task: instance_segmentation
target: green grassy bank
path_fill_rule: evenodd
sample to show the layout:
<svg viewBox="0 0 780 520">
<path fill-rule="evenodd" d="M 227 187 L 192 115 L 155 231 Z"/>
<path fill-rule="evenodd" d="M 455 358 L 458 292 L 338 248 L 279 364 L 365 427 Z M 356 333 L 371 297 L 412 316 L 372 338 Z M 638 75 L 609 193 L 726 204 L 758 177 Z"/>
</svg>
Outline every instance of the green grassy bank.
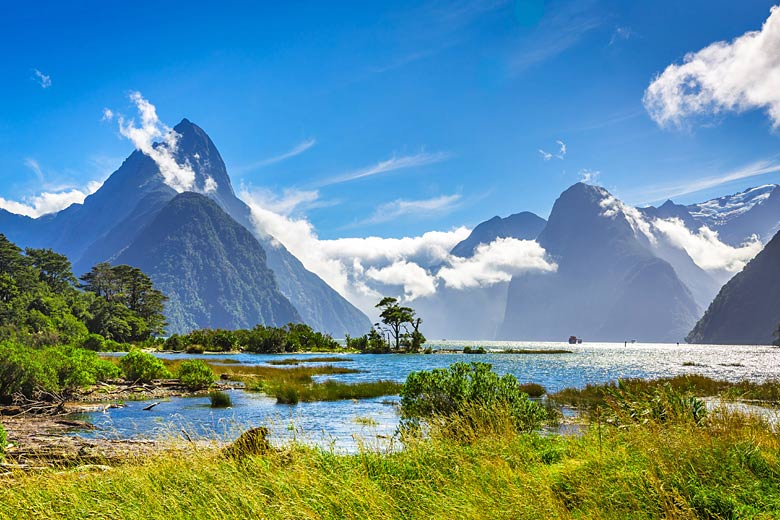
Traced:
<svg viewBox="0 0 780 520">
<path fill-rule="evenodd" d="M 229 459 L 218 449 L 194 449 L 189 455 L 163 456 L 98 472 L 72 470 L 13 476 L 0 479 L 0 518 L 142 518 L 146 519 L 305 518 L 541 518 L 777 518 L 780 513 L 780 438 L 761 420 L 722 411 L 708 414 L 705 420 L 697 422 L 683 418 L 664 422 L 651 421 L 620 426 L 594 425 L 581 436 L 545 436 L 538 434 L 519 434 L 499 416 L 468 418 L 468 430 L 434 423 L 429 437 L 409 439 L 401 452 L 381 454 L 365 450 L 352 456 L 292 444 L 266 454 Z"/>
</svg>

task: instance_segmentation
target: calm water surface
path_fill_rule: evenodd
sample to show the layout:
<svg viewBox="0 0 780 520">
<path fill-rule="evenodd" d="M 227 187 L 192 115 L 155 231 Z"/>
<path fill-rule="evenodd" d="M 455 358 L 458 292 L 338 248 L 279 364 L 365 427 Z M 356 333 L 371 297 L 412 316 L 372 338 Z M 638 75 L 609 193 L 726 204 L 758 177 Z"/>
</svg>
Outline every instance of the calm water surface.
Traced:
<svg viewBox="0 0 780 520">
<path fill-rule="evenodd" d="M 582 387 L 590 383 L 603 383 L 622 378 L 652 378 L 695 373 L 734 381 L 745 379 L 756 381 L 780 378 L 780 348 L 761 346 L 709 346 L 697 345 L 585 343 L 581 344 L 526 342 L 467 342 L 446 341 L 428 343 L 435 349 L 460 349 L 466 345 L 488 349 L 567 349 L 573 352 L 564 354 L 496 354 L 465 355 L 458 353 L 443 353 L 428 355 L 374 355 L 346 354 L 338 365 L 361 370 L 354 374 L 319 376 L 348 382 L 388 379 L 403 382 L 410 372 L 448 366 L 457 361 L 479 361 L 491 363 L 496 372 L 513 374 L 522 382 L 540 383 L 551 392 L 568 387 Z M 294 438 L 341 450 L 354 450 L 360 442 L 381 447 L 386 445 L 398 425 L 397 396 L 355 401 L 300 403 L 296 405 L 278 405 L 275 400 L 256 393 L 231 391 L 233 406 L 227 409 L 210 409 L 208 398 L 171 398 L 149 411 L 141 410 L 148 402 L 129 402 L 127 407 L 85 414 L 100 430 L 83 435 L 146 438 L 181 435 L 184 430 L 191 436 L 230 439 L 249 427 L 264 425 L 270 427 L 274 441 L 281 442 Z M 264 364 L 280 355 L 234 354 L 202 355 L 160 354 L 166 358 L 228 358 L 250 365 Z M 295 358 L 320 357 L 324 354 L 293 354 Z"/>
</svg>

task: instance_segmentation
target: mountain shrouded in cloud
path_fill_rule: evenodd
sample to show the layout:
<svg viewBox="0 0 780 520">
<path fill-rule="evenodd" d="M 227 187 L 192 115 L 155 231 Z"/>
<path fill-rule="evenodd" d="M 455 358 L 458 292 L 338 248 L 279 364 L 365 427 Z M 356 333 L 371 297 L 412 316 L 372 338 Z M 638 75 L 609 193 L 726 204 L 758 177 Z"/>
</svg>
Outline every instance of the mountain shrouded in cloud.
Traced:
<svg viewBox="0 0 780 520">
<path fill-rule="evenodd" d="M 778 233 L 766 246 L 742 271 L 737 274 L 722 288 L 705 313 L 687 337 L 688 341 L 693 343 L 716 344 L 771 344 L 775 338 L 773 334 L 780 320 L 780 235 Z"/>
<path fill-rule="evenodd" d="M 6 212 L 0 214 L 0 227 L 13 239 L 26 246 L 49 247 L 67 254 L 72 261 L 77 272 L 82 272 L 98 261 L 114 261 L 133 244 L 145 243 L 142 236 L 150 231 L 149 225 L 178 193 L 188 187 L 212 199 L 236 222 L 251 232 L 255 229 L 250 220 L 250 210 L 234 193 L 223 161 L 213 143 L 201 129 L 185 119 L 169 132 L 177 135 L 172 138 L 165 135 L 163 144 L 151 143 L 152 149 L 161 151 L 150 155 L 140 150 L 134 151 L 94 194 L 58 213 L 37 219 L 31 219 Z M 339 336 L 365 333 L 371 325 L 368 318 L 331 288 L 315 274 L 309 271 L 280 244 L 271 237 L 254 237 L 259 242 L 254 252 L 265 250 L 266 258 L 261 260 L 273 271 L 274 277 L 259 279 L 274 283 L 294 307 L 300 319 L 319 330 Z M 135 100 L 143 114 L 140 128 L 122 120 L 124 132 L 133 135 L 139 146 L 146 147 L 146 137 L 168 129 L 157 120 L 152 106 L 146 106 L 140 97 Z M 288 312 L 279 310 L 271 315 L 241 316 L 237 306 L 227 306 L 235 313 L 232 323 L 271 323 L 281 316 L 290 316 Z M 202 285 L 210 283 L 202 270 L 192 269 L 188 272 L 204 277 L 185 281 L 195 285 L 188 294 L 214 294 Z M 175 165 L 186 173 L 172 180 Z M 252 280 L 242 280 L 246 287 L 257 287 Z M 206 326 L 196 321 L 188 321 L 186 326 Z M 185 248 L 178 252 L 184 257 L 191 253 Z M 220 290 L 228 290 L 231 284 L 224 284 Z M 256 306 L 255 308 L 270 311 L 269 307 Z M 168 168 L 168 177 L 163 175 L 164 168 Z"/>
<path fill-rule="evenodd" d="M 510 285 L 504 322 L 499 335 L 504 338 L 522 338 L 532 340 L 561 340 L 572 334 L 594 340 L 621 341 L 637 338 L 643 341 L 680 341 L 700 313 L 693 297 L 669 263 L 655 256 L 646 243 L 648 228 L 633 209 L 623 205 L 602 188 L 578 183 L 564 192 L 555 203 L 546 226 L 537 240 L 559 266 L 554 273 L 528 273 L 514 277 Z"/>
<path fill-rule="evenodd" d="M 398 295 L 418 309 L 429 337 L 491 339 L 499 335 L 513 339 L 562 339 L 573 333 L 593 339 L 660 339 L 648 330 L 660 323 L 666 339 L 683 337 L 723 284 L 761 249 L 760 240 L 780 224 L 780 193 L 772 185 L 686 207 L 669 202 L 657 208 L 632 208 L 600 188 L 578 184 L 566 191 L 556 203 L 549 222 L 529 212 L 491 219 L 470 230 L 464 227 L 401 238 L 361 237 L 323 240 L 302 211 L 331 201 L 321 200 L 318 190 L 287 190 L 278 198 L 266 189 L 244 186 L 237 197 L 219 151 L 203 129 L 185 119 L 171 129 L 157 118 L 155 107 L 138 94 L 132 97 L 140 112 L 140 123 L 113 113 L 122 133 L 138 147 L 94 194 L 62 211 L 35 219 L 0 211 L 0 229 L 19 244 L 62 250 L 72 259 L 77 272 L 84 272 L 98 261 L 142 261 L 141 250 L 154 248 L 153 231 L 157 225 L 175 234 L 171 218 L 159 220 L 177 194 L 195 192 L 202 196 L 183 205 L 175 223 L 182 225 L 182 212 L 204 213 L 203 195 L 216 203 L 231 221 L 253 233 L 259 248 L 216 243 L 203 258 L 229 257 L 228 250 L 252 251 L 274 276 L 257 276 L 260 287 L 245 279 L 243 287 L 234 284 L 249 272 L 226 265 L 225 283 L 213 293 L 206 271 L 188 263 L 186 248 L 168 239 L 167 264 L 147 266 L 171 279 L 177 269 L 197 281 L 183 292 L 198 310 L 181 305 L 172 315 L 181 329 L 204 323 L 251 323 L 251 312 L 260 312 L 255 321 L 269 324 L 288 312 L 250 300 L 248 307 L 222 306 L 231 316 L 215 321 L 204 305 L 227 294 L 240 294 L 248 287 L 267 295 L 278 291 L 292 305 L 301 320 L 336 336 L 364 334 L 370 326 L 369 316 L 381 295 Z M 197 244 L 195 229 L 180 232 Z M 200 221 L 225 223 L 222 216 Z M 596 300 L 581 301 L 588 293 Z"/>
</svg>

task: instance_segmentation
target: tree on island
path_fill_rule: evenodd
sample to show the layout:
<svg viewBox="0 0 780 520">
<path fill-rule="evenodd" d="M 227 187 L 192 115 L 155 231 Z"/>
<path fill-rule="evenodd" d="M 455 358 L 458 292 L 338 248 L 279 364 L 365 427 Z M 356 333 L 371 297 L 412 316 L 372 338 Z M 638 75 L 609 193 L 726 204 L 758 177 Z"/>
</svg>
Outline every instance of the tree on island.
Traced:
<svg viewBox="0 0 780 520">
<path fill-rule="evenodd" d="M 416 317 L 415 311 L 411 307 L 401 306 L 397 298 L 391 297 L 384 297 L 375 307 L 381 309 L 380 316 L 381 321 L 384 325 L 384 330 L 388 332 L 392 341 L 395 345 L 395 350 L 400 351 L 402 345 L 410 352 L 419 352 L 422 345 L 426 340 L 419 329 L 422 322 L 422 318 Z M 375 326 L 379 327 L 379 323 Z"/>
</svg>

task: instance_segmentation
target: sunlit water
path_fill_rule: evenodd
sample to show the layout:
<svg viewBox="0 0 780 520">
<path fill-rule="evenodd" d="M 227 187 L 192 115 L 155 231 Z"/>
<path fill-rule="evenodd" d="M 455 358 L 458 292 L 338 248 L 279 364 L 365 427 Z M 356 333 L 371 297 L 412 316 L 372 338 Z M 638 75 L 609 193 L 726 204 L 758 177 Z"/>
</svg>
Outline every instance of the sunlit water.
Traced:
<svg viewBox="0 0 780 520">
<path fill-rule="evenodd" d="M 590 383 L 602 383 L 624 378 L 653 378 L 695 373 L 722 379 L 760 381 L 780 378 L 780 348 L 761 346 L 722 346 L 651 344 L 581 344 L 525 342 L 445 342 L 430 343 L 434 349 L 460 349 L 465 346 L 493 349 L 565 349 L 573 352 L 562 354 L 482 354 L 440 353 L 429 355 L 375 355 L 345 354 L 340 366 L 358 369 L 359 373 L 319 376 L 346 382 L 369 381 L 387 379 L 403 382 L 410 372 L 448 366 L 459 361 L 491 363 L 496 372 L 513 374 L 522 382 L 536 382 L 552 392 L 568 387 L 582 387 Z M 164 401 L 149 411 L 141 410 L 149 402 L 129 402 L 126 407 L 87 414 L 87 418 L 98 427 L 97 431 L 82 435 L 145 438 L 186 435 L 229 440 L 247 428 L 262 425 L 269 427 L 276 442 L 296 439 L 342 450 L 353 451 L 359 442 L 384 448 L 398 425 L 397 396 L 355 401 L 300 403 L 296 405 L 280 405 L 263 394 L 231 390 L 233 407 L 225 409 L 211 409 L 207 398 L 174 398 Z M 280 355 L 234 354 L 187 355 L 183 354 L 161 354 L 167 358 L 229 358 L 245 364 L 266 364 Z M 320 357 L 324 354 L 294 354 L 295 358 Z"/>
</svg>

